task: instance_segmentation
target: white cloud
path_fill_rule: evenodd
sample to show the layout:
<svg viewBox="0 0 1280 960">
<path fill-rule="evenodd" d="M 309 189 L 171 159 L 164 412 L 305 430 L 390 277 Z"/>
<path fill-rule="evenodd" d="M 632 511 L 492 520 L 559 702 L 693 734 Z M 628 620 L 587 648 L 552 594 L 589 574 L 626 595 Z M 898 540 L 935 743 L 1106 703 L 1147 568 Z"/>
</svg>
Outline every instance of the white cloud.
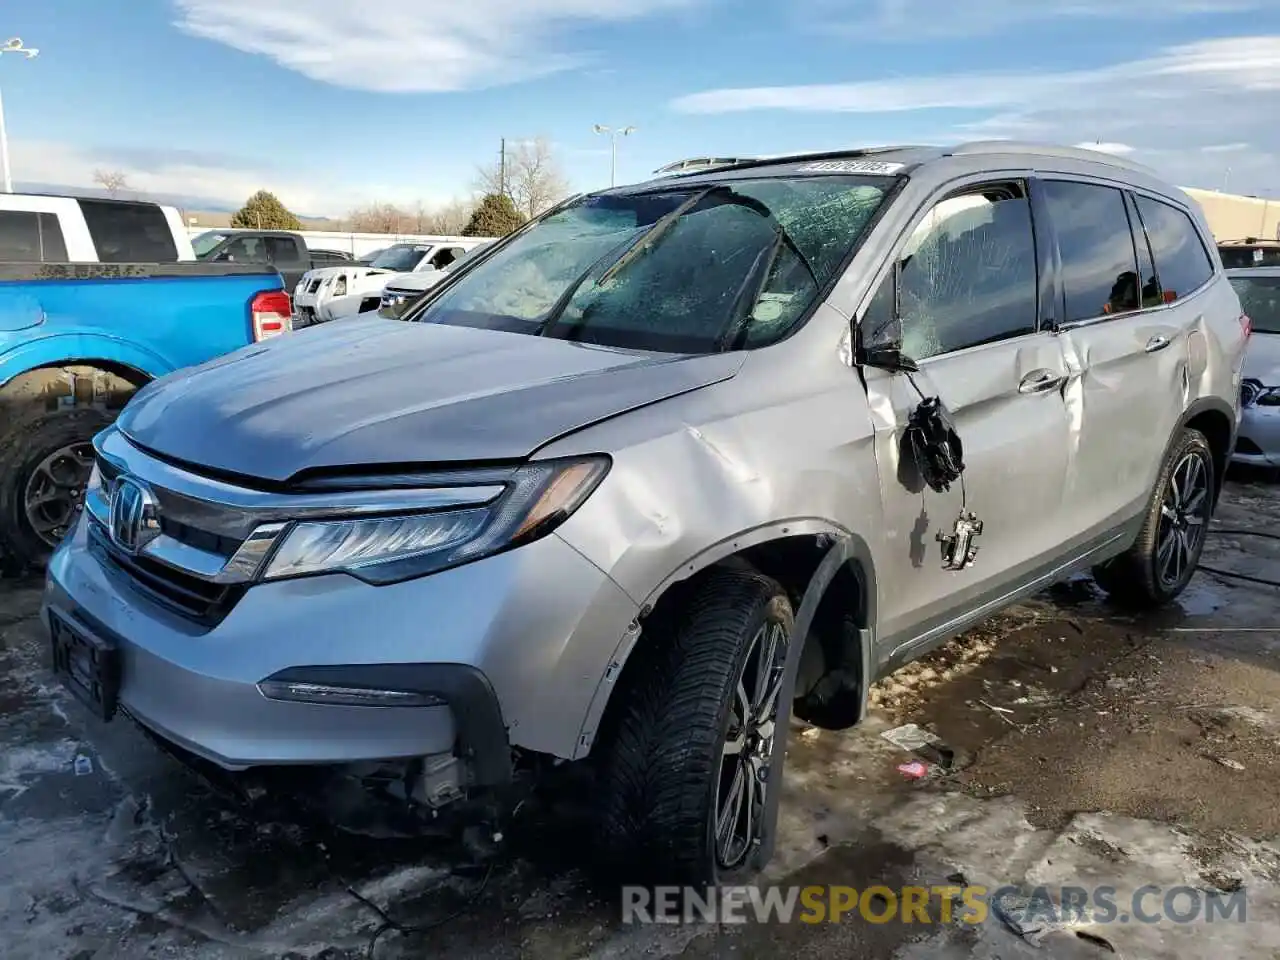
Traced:
<svg viewBox="0 0 1280 960">
<path fill-rule="evenodd" d="M 280 65 L 320 81 L 342 87 L 383 92 L 433 92 L 492 87 L 562 71 L 589 61 L 591 54 L 559 47 L 558 41 L 575 29 L 596 24 L 621 22 L 690 5 L 699 0 L 413 0 L 387 5 L 371 4 L 365 0 L 174 0 L 180 15 L 177 26 L 185 32 L 277 61 Z"/>
<path fill-rule="evenodd" d="M 672 108 L 684 113 L 719 113 L 764 110 L 872 114 L 947 108 L 987 111 L 987 117 L 951 128 L 947 140 L 1010 138 L 1067 143 L 1130 145 L 1129 155 L 1188 185 L 1221 182 L 1225 153 L 1230 153 L 1232 190 L 1274 194 L 1280 191 L 1280 128 L 1266 119 L 1280 114 L 1280 35 L 1207 40 L 1168 48 L 1153 56 L 1089 71 L 980 73 L 941 74 L 827 85 L 722 89 L 695 93 L 674 100 Z M 1248 143 L 1248 149 L 1223 149 Z"/>
<path fill-rule="evenodd" d="M 1127 144 L 1115 142 L 1082 142 L 1074 145 L 1079 148 L 1089 149 L 1118 156 L 1122 156 L 1130 154 L 1134 152 L 1135 148 Z"/>
<path fill-rule="evenodd" d="M 814 30 L 828 34 L 845 32 L 881 40 L 921 41 L 947 37 L 991 35 L 1037 21 L 1061 20 L 1162 21 L 1184 17 L 1213 16 L 1271 9 L 1273 0 L 969 0 L 960 4 L 951 0 L 799 0 L 793 11 Z"/>
<path fill-rule="evenodd" d="M 10 143 L 14 181 L 80 188 L 93 187 L 94 170 L 122 171 L 127 176 L 130 192 L 158 197 L 170 196 L 188 198 L 185 202 L 192 207 L 204 204 L 237 207 L 256 190 L 267 189 L 275 193 L 287 207 L 304 216 L 343 216 L 353 208 L 372 202 L 391 202 L 410 206 L 420 200 L 429 206 L 450 201 L 450 196 L 424 194 L 421 190 L 406 190 L 404 185 L 333 183 L 320 178 L 302 180 L 297 174 L 287 175 L 235 158 L 220 158 L 217 163 L 203 163 L 188 151 L 113 151 L 57 142 L 15 139 Z"/>
</svg>

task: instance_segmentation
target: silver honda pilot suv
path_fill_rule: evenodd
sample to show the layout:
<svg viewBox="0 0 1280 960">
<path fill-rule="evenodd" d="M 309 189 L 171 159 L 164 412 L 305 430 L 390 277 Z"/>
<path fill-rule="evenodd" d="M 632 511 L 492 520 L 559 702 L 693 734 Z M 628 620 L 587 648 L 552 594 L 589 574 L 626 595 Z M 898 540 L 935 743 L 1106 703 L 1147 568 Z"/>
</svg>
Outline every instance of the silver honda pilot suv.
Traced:
<svg viewBox="0 0 1280 960">
<path fill-rule="evenodd" d="M 97 442 L 97 465 L 81 519 L 50 562 L 45 610 L 56 669 L 104 721 L 123 712 L 182 755 L 232 771 L 306 764 L 376 790 L 391 786 L 427 816 L 510 794 L 523 773 L 574 761 L 592 776 L 601 858 L 695 882 L 729 882 L 757 871 L 771 856 L 789 722 L 846 729 L 865 717 L 869 684 L 1001 608 L 1084 569 L 1120 602 L 1157 605 L 1179 595 L 1193 575 L 1234 443 L 1247 323 L 1195 203 L 1142 167 L 1095 152 L 1002 142 L 744 160 L 570 199 L 467 262 L 398 320 L 371 318 L 250 347 L 145 387 Z"/>
</svg>

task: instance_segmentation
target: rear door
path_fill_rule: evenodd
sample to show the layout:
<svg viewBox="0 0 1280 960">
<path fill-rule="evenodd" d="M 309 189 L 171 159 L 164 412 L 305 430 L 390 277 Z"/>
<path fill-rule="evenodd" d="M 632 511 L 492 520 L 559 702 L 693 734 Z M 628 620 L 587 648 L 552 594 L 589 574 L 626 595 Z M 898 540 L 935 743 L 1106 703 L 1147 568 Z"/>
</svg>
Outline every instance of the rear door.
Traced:
<svg viewBox="0 0 1280 960">
<path fill-rule="evenodd" d="M 1078 530 L 1099 533 L 1132 518 L 1147 500 L 1169 439 L 1183 412 L 1188 339 L 1195 312 L 1166 308 L 1178 295 L 1176 291 L 1164 292 L 1154 271 L 1152 252 L 1134 202 L 1120 186 L 1053 175 L 1034 184 L 1052 231 L 1054 255 L 1061 275 L 1060 336 L 1070 375 L 1062 393 L 1072 417 L 1074 456 L 1063 505 Z"/>
<path fill-rule="evenodd" d="M 1064 549 L 1062 499 L 1070 452 L 1068 416 L 1059 388 L 1068 375 L 1058 340 L 1042 323 L 1051 307 L 1048 263 L 1041 257 L 1025 180 L 986 181 L 940 198 L 917 222 L 894 257 L 901 265 L 897 313 L 902 318 L 904 351 L 919 363 L 920 371 L 908 377 L 869 369 L 864 372 L 873 422 L 887 546 L 878 574 L 883 656 L 910 655 L 934 638 L 948 634 L 955 621 L 1036 577 L 1046 565 L 1052 566 Z M 903 433 L 922 395 L 940 397 L 952 415 L 964 446 L 965 482 L 939 494 L 922 483 L 903 444 Z M 950 533 L 965 503 L 984 523 L 977 564 L 958 572 L 943 569 L 937 535 Z M 894 315 L 893 276 L 886 272 L 861 322 L 866 330 Z"/>
<path fill-rule="evenodd" d="M 310 260 L 300 241 L 296 238 L 289 236 L 267 236 L 263 238 L 267 262 L 274 265 L 283 278 L 285 289 L 292 291 L 303 275 L 310 267 Z"/>
</svg>

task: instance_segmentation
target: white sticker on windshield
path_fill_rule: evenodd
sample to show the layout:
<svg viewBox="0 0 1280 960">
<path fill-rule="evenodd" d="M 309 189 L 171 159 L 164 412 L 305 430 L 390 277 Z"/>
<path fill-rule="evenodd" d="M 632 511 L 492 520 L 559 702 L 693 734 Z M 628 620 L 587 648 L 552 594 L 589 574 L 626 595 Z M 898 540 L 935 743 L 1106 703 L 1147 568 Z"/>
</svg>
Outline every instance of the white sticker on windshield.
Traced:
<svg viewBox="0 0 1280 960">
<path fill-rule="evenodd" d="M 1264 252 L 1262 248 L 1255 248 L 1252 253 L 1253 261 L 1256 263 L 1262 263 L 1264 258 Z"/>
<path fill-rule="evenodd" d="M 901 171 L 906 165 L 902 163 L 885 161 L 858 159 L 832 160 L 814 162 L 802 166 L 798 169 L 798 173 L 857 173 L 877 175 L 891 175 Z"/>
</svg>

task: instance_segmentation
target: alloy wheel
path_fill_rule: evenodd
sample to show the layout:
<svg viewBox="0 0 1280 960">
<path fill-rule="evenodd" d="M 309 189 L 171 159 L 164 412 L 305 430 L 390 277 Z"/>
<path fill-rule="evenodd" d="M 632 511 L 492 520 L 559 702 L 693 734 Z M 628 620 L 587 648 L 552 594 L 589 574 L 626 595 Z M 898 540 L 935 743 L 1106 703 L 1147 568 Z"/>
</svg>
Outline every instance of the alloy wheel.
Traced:
<svg viewBox="0 0 1280 960">
<path fill-rule="evenodd" d="M 84 491 L 94 463 L 94 449 L 91 442 L 80 441 L 59 447 L 42 460 L 27 479 L 24 492 L 24 510 L 28 523 L 39 538 L 51 547 L 56 546 L 65 536 L 75 519 L 83 501 Z"/>
<path fill-rule="evenodd" d="M 1156 541 L 1156 571 L 1162 586 L 1173 589 L 1185 580 L 1189 568 L 1196 564 L 1205 537 L 1211 509 L 1208 466 L 1202 453 L 1194 451 L 1185 454 L 1178 462 L 1171 473 L 1161 505 Z"/>
<path fill-rule="evenodd" d="M 774 753 L 776 722 L 788 641 L 786 628 L 779 622 L 766 622 L 757 631 L 749 645 L 743 671 L 738 681 L 732 705 L 729 727 L 723 747 L 712 825 L 717 863 L 720 870 L 731 870 L 742 866 L 762 837 L 770 762 Z"/>
</svg>

